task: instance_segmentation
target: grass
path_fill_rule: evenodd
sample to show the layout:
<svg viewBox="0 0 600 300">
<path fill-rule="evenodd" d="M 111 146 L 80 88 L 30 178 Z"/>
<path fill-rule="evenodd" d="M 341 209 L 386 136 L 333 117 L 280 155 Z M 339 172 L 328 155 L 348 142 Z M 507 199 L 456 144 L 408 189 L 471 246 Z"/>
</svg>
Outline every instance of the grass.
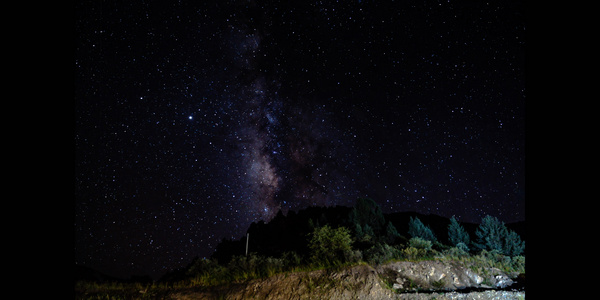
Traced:
<svg viewBox="0 0 600 300">
<path fill-rule="evenodd" d="M 104 299 L 108 300 L 131 299 L 148 299 L 164 297 L 175 291 L 193 288 L 206 288 L 246 282 L 250 280 L 270 277 L 278 274 L 307 273 L 319 270 L 326 270 L 335 271 L 349 267 L 369 264 L 363 260 L 356 262 L 315 263 L 291 264 L 285 260 L 267 257 L 261 257 L 254 254 L 245 257 L 237 257 L 225 267 L 213 261 L 203 260 L 196 262 L 188 271 L 188 279 L 175 282 L 153 283 L 148 284 L 136 283 L 115 283 L 75 282 L 76 299 Z M 382 264 L 391 262 L 404 261 L 410 261 L 415 262 L 428 260 L 451 261 L 461 264 L 480 274 L 487 272 L 491 268 L 497 268 L 506 273 L 525 273 L 525 258 L 521 256 L 509 257 L 492 252 L 483 251 L 475 255 L 470 255 L 465 253 L 459 254 L 455 251 L 432 251 L 412 253 L 412 248 L 409 255 L 394 256 L 382 262 Z M 307 287 L 312 291 L 323 284 L 331 285 L 336 283 L 317 279 L 313 279 L 310 275 L 306 274 Z M 393 282 L 382 277 L 389 288 L 393 286 Z M 435 286 L 436 282 L 431 283 Z"/>
<path fill-rule="evenodd" d="M 525 273 L 525 257 L 521 256 L 510 257 L 499 254 L 492 251 L 490 252 L 483 250 L 478 255 L 454 256 L 441 253 L 435 257 L 436 260 L 447 261 L 453 261 L 461 263 L 475 272 L 484 273 L 491 268 L 496 268 L 508 274 L 513 273 Z"/>
</svg>

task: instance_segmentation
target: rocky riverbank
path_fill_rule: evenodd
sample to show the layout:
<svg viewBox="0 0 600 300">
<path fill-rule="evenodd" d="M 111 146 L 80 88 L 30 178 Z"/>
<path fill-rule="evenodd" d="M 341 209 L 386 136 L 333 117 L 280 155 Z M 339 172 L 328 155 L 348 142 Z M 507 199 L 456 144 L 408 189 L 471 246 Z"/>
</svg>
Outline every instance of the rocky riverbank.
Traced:
<svg viewBox="0 0 600 300">
<path fill-rule="evenodd" d="M 178 291 L 170 295 L 174 299 L 317 299 L 525 299 L 525 291 L 491 290 L 465 292 L 469 289 L 496 289 L 509 287 L 513 284 L 517 274 L 506 274 L 495 268 L 484 268 L 474 269 L 453 261 L 430 261 L 408 262 L 404 261 L 385 264 L 377 267 L 366 265 L 360 265 L 335 271 L 325 270 L 279 274 L 268 278 L 252 280 L 245 283 L 211 288 L 191 288 Z"/>
</svg>

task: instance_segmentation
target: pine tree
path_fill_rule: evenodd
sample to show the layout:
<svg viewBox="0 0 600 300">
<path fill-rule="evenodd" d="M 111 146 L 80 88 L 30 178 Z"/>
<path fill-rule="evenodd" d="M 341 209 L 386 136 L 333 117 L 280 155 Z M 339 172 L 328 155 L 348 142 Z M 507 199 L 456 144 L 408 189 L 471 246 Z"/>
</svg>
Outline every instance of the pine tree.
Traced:
<svg viewBox="0 0 600 300">
<path fill-rule="evenodd" d="M 465 230 L 463 226 L 459 224 L 457 219 L 453 215 L 450 220 L 450 223 L 448 229 L 449 243 L 450 241 L 451 245 L 458 246 L 459 243 L 463 243 L 464 245 L 468 245 L 470 241 L 470 238 L 468 234 Z"/>
<path fill-rule="evenodd" d="M 504 245 L 504 253 L 505 255 L 514 256 L 521 255 L 525 248 L 525 242 L 521 241 L 521 239 L 519 235 L 515 232 L 511 230 L 510 229 L 506 237 Z"/>
<path fill-rule="evenodd" d="M 385 218 L 378 204 L 374 200 L 367 198 L 359 198 L 356 203 L 349 216 L 350 218 L 350 222 L 354 224 L 358 224 L 362 226 L 364 232 L 366 225 L 369 225 L 375 234 L 381 234 L 382 230 L 384 230 Z"/>
<path fill-rule="evenodd" d="M 401 236 L 400 235 L 397 230 L 395 226 L 390 222 L 388 222 L 388 224 L 386 228 L 385 242 L 392 245 L 395 244 L 397 238 Z"/>
<path fill-rule="evenodd" d="M 435 235 L 429 227 L 424 225 L 417 216 L 413 220 L 413 217 L 410 217 L 408 234 L 412 236 L 410 237 L 416 237 L 433 242 L 437 242 L 437 239 Z"/>
<path fill-rule="evenodd" d="M 364 228 L 363 229 L 364 238 L 367 240 L 370 240 L 376 238 L 376 236 L 372 228 L 369 224 L 365 224 Z"/>
<path fill-rule="evenodd" d="M 484 217 L 476 232 L 477 240 L 473 243 L 478 249 L 490 251 L 495 250 L 505 255 L 514 256 L 519 255 L 524 251 L 525 245 L 521 240 L 517 233 L 507 228 L 504 223 L 495 218 L 488 215 Z"/>
<path fill-rule="evenodd" d="M 494 250 L 501 252 L 503 248 L 503 244 L 502 240 L 506 235 L 507 230 L 503 222 L 499 221 L 497 218 L 487 215 L 482 219 L 482 222 L 477 229 L 475 233 L 477 238 L 476 242 L 474 243 L 475 247 L 482 250 L 484 249 L 489 251 Z"/>
</svg>

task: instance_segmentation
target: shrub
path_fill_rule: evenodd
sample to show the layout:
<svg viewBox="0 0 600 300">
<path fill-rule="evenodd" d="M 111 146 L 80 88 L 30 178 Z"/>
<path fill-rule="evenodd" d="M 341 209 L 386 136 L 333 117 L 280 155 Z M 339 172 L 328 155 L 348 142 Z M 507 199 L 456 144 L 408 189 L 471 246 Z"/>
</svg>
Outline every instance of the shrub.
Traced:
<svg viewBox="0 0 600 300">
<path fill-rule="evenodd" d="M 456 245 L 456 249 L 457 248 L 461 250 L 468 254 L 469 250 L 470 250 L 469 248 L 466 244 L 461 242 Z"/>
<path fill-rule="evenodd" d="M 271 276 L 284 270 L 284 260 L 276 258 L 259 256 L 255 253 L 251 253 L 247 256 L 234 256 L 227 266 L 227 271 L 229 275 L 229 279 L 232 281 L 243 281 L 251 279 Z"/>
<path fill-rule="evenodd" d="M 359 250 L 351 250 L 353 251 L 349 251 L 345 252 L 345 261 L 351 263 L 356 263 L 360 262 L 363 258 L 362 252 Z"/>
<path fill-rule="evenodd" d="M 351 244 L 353 243 L 348 229 L 344 227 L 340 227 L 336 229 L 333 229 L 327 225 L 324 226 L 315 228 L 313 232 L 310 234 L 309 247 L 311 251 L 311 258 L 313 262 L 319 264 L 334 265 L 343 262 L 348 255 L 348 252 L 352 251 Z"/>
<path fill-rule="evenodd" d="M 514 272 L 523 273 L 525 273 L 525 257 L 523 256 L 515 256 L 511 258 L 511 267 Z"/>
<path fill-rule="evenodd" d="M 443 252 L 443 255 L 448 258 L 455 258 L 468 257 L 469 255 L 467 251 L 463 249 L 465 248 L 464 247 L 456 246 L 458 247 L 453 247 Z M 463 243 L 459 243 L 459 245 L 464 245 Z"/>
<path fill-rule="evenodd" d="M 217 261 L 209 259 L 195 259 L 190 266 L 186 271 L 186 275 L 191 276 L 196 276 L 200 275 L 200 276 L 208 274 L 213 273 L 220 267 Z"/>
<path fill-rule="evenodd" d="M 408 247 L 404 249 L 401 252 L 404 257 L 409 260 L 416 260 L 425 257 L 427 251 L 424 249 L 420 249 L 413 247 Z"/>
<path fill-rule="evenodd" d="M 420 239 L 422 238 L 414 237 L 416 238 L 411 238 L 409 241 L 409 247 L 412 247 L 418 249 L 422 249 L 426 251 L 430 251 L 432 248 L 432 242 L 428 240 Z"/>
<path fill-rule="evenodd" d="M 381 264 L 388 261 L 392 259 L 398 258 L 401 256 L 401 252 L 397 249 L 387 244 L 383 243 L 378 243 L 369 249 L 365 251 L 365 258 L 367 262 L 374 264 Z"/>
<path fill-rule="evenodd" d="M 218 284 L 229 281 L 227 274 L 228 273 L 226 268 L 218 264 L 216 260 L 206 259 L 196 259 L 191 265 L 186 272 L 186 275 L 191 278 L 191 284 L 196 285 L 209 286 Z"/>
<path fill-rule="evenodd" d="M 283 264 L 284 262 L 284 267 L 288 269 L 299 266 L 302 262 L 302 257 L 297 254 L 296 252 L 292 251 L 290 252 L 284 252 L 282 256 Z"/>
<path fill-rule="evenodd" d="M 516 256 L 512 257 L 504 255 L 498 251 L 494 250 L 490 251 L 483 250 L 478 254 L 470 257 L 469 260 L 473 267 L 486 269 L 487 268 L 497 268 L 507 273 L 516 272 L 521 273 L 525 273 L 525 257 L 521 256 Z"/>
</svg>

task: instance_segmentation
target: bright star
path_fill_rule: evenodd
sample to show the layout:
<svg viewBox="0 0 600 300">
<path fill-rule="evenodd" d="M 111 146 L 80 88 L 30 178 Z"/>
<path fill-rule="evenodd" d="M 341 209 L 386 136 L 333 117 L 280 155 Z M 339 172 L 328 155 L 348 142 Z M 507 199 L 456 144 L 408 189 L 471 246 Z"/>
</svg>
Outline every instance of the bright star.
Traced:
<svg viewBox="0 0 600 300">
<path fill-rule="evenodd" d="M 188 118 L 190 120 L 194 119 L 192 118 L 194 117 L 190 115 Z"/>
</svg>

